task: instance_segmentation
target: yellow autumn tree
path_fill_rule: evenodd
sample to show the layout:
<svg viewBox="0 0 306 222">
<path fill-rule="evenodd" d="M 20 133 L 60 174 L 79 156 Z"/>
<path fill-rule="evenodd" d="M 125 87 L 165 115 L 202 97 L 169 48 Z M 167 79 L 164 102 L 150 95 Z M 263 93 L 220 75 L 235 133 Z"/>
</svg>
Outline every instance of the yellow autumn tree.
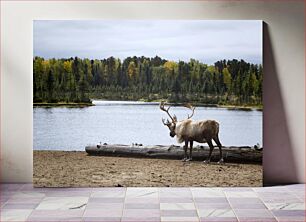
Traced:
<svg viewBox="0 0 306 222">
<path fill-rule="evenodd" d="M 132 60 L 129 64 L 128 69 L 128 74 L 130 79 L 135 79 L 136 75 L 136 66 L 134 62 Z"/>
<path fill-rule="evenodd" d="M 223 81 L 229 91 L 231 88 L 232 78 L 230 73 L 228 69 L 226 68 L 225 67 L 222 71 L 223 75 Z"/>
<path fill-rule="evenodd" d="M 164 67 L 170 74 L 173 70 L 174 71 L 177 69 L 178 65 L 176 62 L 172 61 L 168 61 L 164 63 Z"/>
<path fill-rule="evenodd" d="M 72 71 L 72 61 L 65 61 L 63 65 L 64 69 L 66 73 L 71 73 Z"/>
</svg>

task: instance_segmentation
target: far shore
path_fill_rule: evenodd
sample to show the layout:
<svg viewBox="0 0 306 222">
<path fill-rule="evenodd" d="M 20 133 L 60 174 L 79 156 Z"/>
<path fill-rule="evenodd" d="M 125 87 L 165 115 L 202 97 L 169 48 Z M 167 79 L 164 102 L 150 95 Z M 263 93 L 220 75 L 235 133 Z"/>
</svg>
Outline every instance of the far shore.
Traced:
<svg viewBox="0 0 306 222">
<path fill-rule="evenodd" d="M 212 104 L 196 103 L 192 103 L 193 106 L 202 107 L 206 107 L 225 108 L 231 110 L 251 111 L 253 110 L 262 111 L 263 109 L 262 105 L 234 105 L 228 104 L 230 105 L 216 104 Z M 63 102 L 52 103 L 44 102 L 38 103 L 34 102 L 33 105 L 35 107 L 69 107 L 73 108 L 73 107 L 77 108 L 82 107 L 95 106 L 95 104 L 91 102 L 87 103 L 83 103 Z M 136 102 L 154 102 L 158 103 L 163 100 L 156 100 L 152 101 L 142 100 L 134 101 Z M 173 103 L 169 102 L 169 104 L 171 104 L 174 106 L 182 106 L 185 104 L 181 102 Z M 90 101 L 100 100 L 107 101 L 111 101 L 113 100 L 93 99 Z M 126 101 L 128 100 L 123 100 Z"/>
<path fill-rule="evenodd" d="M 36 107 L 64 107 L 62 106 L 67 107 L 83 107 L 94 106 L 94 104 L 92 103 L 81 103 L 63 102 L 53 103 L 44 102 L 40 103 L 33 103 L 33 106 Z"/>
<path fill-rule="evenodd" d="M 247 187 L 262 186 L 262 166 L 258 164 L 245 164 L 233 163 L 217 164 L 213 162 L 209 164 L 205 164 L 200 161 L 183 162 L 180 160 L 118 157 L 104 156 L 91 156 L 82 151 L 50 151 L 34 150 L 34 167 L 33 182 L 35 187 L 113 187 L 117 186 L 130 187 L 150 187 L 154 186 L 163 187 L 184 187 L 189 186 L 204 187 L 227 186 L 234 186 Z"/>
</svg>

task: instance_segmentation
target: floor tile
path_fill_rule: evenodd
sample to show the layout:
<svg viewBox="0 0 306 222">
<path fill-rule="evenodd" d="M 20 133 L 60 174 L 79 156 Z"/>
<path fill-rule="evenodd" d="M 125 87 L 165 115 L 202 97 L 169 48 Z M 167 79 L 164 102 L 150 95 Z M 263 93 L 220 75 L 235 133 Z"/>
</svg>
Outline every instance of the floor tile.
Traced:
<svg viewBox="0 0 306 222">
<path fill-rule="evenodd" d="M 248 218 L 246 217 L 255 218 L 274 218 L 272 214 L 269 210 L 265 209 L 234 209 L 234 211 L 238 219 L 243 218 Z"/>
<path fill-rule="evenodd" d="M 103 191 L 105 190 L 112 191 L 125 190 L 126 192 L 127 188 L 128 187 L 92 187 L 91 189 L 93 192 L 98 191 Z"/>
<path fill-rule="evenodd" d="M 171 191 L 172 192 L 191 192 L 191 188 L 187 187 L 159 187 L 158 189 L 160 193 Z"/>
<path fill-rule="evenodd" d="M 251 198 L 253 197 L 247 198 L 241 198 L 229 197 L 228 200 L 230 204 L 261 204 L 264 203 L 260 200 L 262 199 L 256 198 Z"/>
<path fill-rule="evenodd" d="M 127 188 L 126 194 L 126 198 L 138 198 L 142 197 L 149 198 L 158 198 L 158 188 L 138 188 L 134 187 L 136 188 Z"/>
<path fill-rule="evenodd" d="M 269 192 L 273 191 L 271 192 L 285 193 L 289 192 L 289 190 L 287 186 L 271 186 L 269 187 L 260 187 L 252 188 L 255 192 L 260 193 L 265 192 Z"/>
<path fill-rule="evenodd" d="M 231 208 L 230 204 L 225 202 L 226 203 L 197 203 L 195 204 L 196 208 L 200 210 L 203 209 L 231 209 Z"/>
<path fill-rule="evenodd" d="M 148 188 L 144 187 L 122 188 L 111 187 L 101 188 L 35 188 L 30 184 L 7 184 L 1 187 L 1 221 L 52 221 L 106 221 L 110 222 L 123 221 L 148 221 L 152 222 L 157 221 L 214 221 L 235 222 L 239 217 L 239 222 L 284 222 L 298 222 L 305 221 L 305 185 L 297 185 L 270 187 L 254 188 L 243 187 L 235 188 L 201 188 L 197 187 L 185 188 Z"/>
<path fill-rule="evenodd" d="M 46 196 L 45 193 L 37 192 L 33 191 L 29 192 L 23 191 L 22 192 L 18 191 L 19 192 L 15 192 L 12 196 L 12 198 L 18 199 L 18 198 L 22 199 L 23 198 L 42 198 Z"/>
<path fill-rule="evenodd" d="M 32 183 L 28 183 L 30 184 L 22 184 L 21 188 L 19 189 L 22 191 L 33 191 L 33 189 L 35 189 Z"/>
<path fill-rule="evenodd" d="M 72 197 L 77 196 L 88 197 L 92 194 L 91 193 L 90 191 L 50 191 L 45 193 L 47 197 Z"/>
<path fill-rule="evenodd" d="M 272 210 L 272 213 L 277 217 L 304 217 L 305 219 L 305 210 Z"/>
<path fill-rule="evenodd" d="M 302 192 L 292 192 L 290 193 L 296 196 L 296 197 L 303 201 L 305 200 L 305 191 L 300 191 Z"/>
<path fill-rule="evenodd" d="M 159 199 L 157 198 L 146 198 L 143 197 L 139 198 L 127 198 L 125 199 L 125 203 L 144 203 L 142 204 L 153 203 L 157 204 L 159 203 Z"/>
<path fill-rule="evenodd" d="M 39 190 L 43 190 L 45 192 L 60 192 L 58 193 L 65 192 L 92 192 L 94 188 L 88 187 L 48 187 L 36 188 L 35 186 L 35 189 Z"/>
<path fill-rule="evenodd" d="M 195 204 L 193 203 L 160 203 L 160 209 L 163 210 L 196 210 Z"/>
<path fill-rule="evenodd" d="M 199 218 L 197 217 L 161 217 L 161 222 L 199 222 Z"/>
<path fill-rule="evenodd" d="M 238 222 L 238 219 L 235 217 L 201 217 L 200 220 L 200 222 Z"/>
<path fill-rule="evenodd" d="M 230 206 L 234 209 L 267 209 L 266 205 L 265 205 L 262 203 L 240 203 L 234 202 L 236 203 L 231 203 Z"/>
<path fill-rule="evenodd" d="M 126 203 L 125 205 L 124 203 L 124 208 L 127 209 L 160 209 L 160 204 L 156 203 Z"/>
<path fill-rule="evenodd" d="M 38 203 L 32 204 L 34 203 L 28 203 L 24 204 L 18 203 L 9 203 L 5 204 L 2 208 L 3 209 L 35 209 L 38 205 Z"/>
<path fill-rule="evenodd" d="M 88 204 L 87 202 L 86 209 L 123 209 L 124 204 L 122 203 L 102 203 L 96 202 L 98 203 L 89 202 Z"/>
<path fill-rule="evenodd" d="M 122 215 L 123 209 L 86 209 L 84 212 L 84 217 L 88 218 L 91 217 L 107 217 L 105 218 L 114 217 L 121 217 Z"/>
<path fill-rule="evenodd" d="M 158 209 L 124 209 L 123 213 L 123 217 L 126 217 L 143 218 L 150 217 L 148 218 L 155 217 L 160 217 L 160 210 Z"/>
<path fill-rule="evenodd" d="M 79 197 L 75 196 L 77 197 L 48 197 L 44 198 L 40 204 L 38 205 L 36 209 L 39 210 L 62 210 L 81 209 L 85 209 L 85 207 L 88 201 L 88 197 Z"/>
<path fill-rule="evenodd" d="M 242 217 L 238 219 L 239 221 L 240 222 L 276 222 L 278 221 L 274 218 L 266 218 L 250 217 Z"/>
<path fill-rule="evenodd" d="M 121 189 L 120 190 L 116 190 L 110 191 L 107 190 L 103 191 L 95 191 L 91 193 L 91 197 L 99 197 L 114 198 L 114 197 L 117 198 L 124 198 L 125 196 L 126 191 Z"/>
<path fill-rule="evenodd" d="M 165 188 L 167 189 L 160 189 L 159 191 L 159 195 L 162 197 L 191 197 L 192 195 L 191 191 L 189 190 L 191 189 L 183 188 L 173 188 L 175 189 L 167 188 L 169 189 Z"/>
<path fill-rule="evenodd" d="M 92 197 L 90 198 L 89 198 L 88 202 L 91 203 L 122 203 L 124 202 L 124 198 L 104 198 L 96 197 Z"/>
<path fill-rule="evenodd" d="M 261 198 L 264 203 L 295 203 L 302 202 L 304 201 L 298 198 L 293 198 L 277 197 L 271 197 L 269 198 Z"/>
<path fill-rule="evenodd" d="M 198 213 L 200 217 L 206 217 L 204 218 L 211 217 L 235 217 L 235 215 L 232 209 L 200 209 L 199 208 Z"/>
<path fill-rule="evenodd" d="M 287 185 L 286 188 L 291 190 L 292 189 L 298 189 L 305 190 L 306 189 L 306 185 L 304 184 L 290 184 L 292 185 Z"/>
<path fill-rule="evenodd" d="M 79 210 L 33 210 L 29 218 L 74 218 L 81 217 L 83 216 L 84 210 L 83 210 L 77 209 Z"/>
<path fill-rule="evenodd" d="M 245 191 L 252 192 L 256 192 L 250 187 L 225 187 L 221 189 L 226 192 L 247 192 Z"/>
<path fill-rule="evenodd" d="M 305 210 L 305 203 L 267 203 L 265 204 L 269 210 Z"/>
<path fill-rule="evenodd" d="M 0 199 L 1 208 L 7 201 L 8 201 L 10 197 L 5 197 L 1 196 Z"/>
<path fill-rule="evenodd" d="M 255 192 L 250 191 L 246 191 L 238 192 L 240 191 L 234 192 L 229 192 L 225 191 L 226 198 L 227 197 L 229 198 L 234 197 L 238 197 L 236 198 L 243 197 L 241 198 L 246 197 L 255 197 L 256 199 L 257 195 Z"/>
<path fill-rule="evenodd" d="M 86 222 L 119 222 L 121 221 L 121 217 L 83 217 L 83 220 L 81 221 Z"/>
<path fill-rule="evenodd" d="M 305 218 L 306 217 L 277 217 L 277 221 L 280 222 L 304 222 L 306 221 Z"/>
<path fill-rule="evenodd" d="M 160 203 L 192 203 L 194 202 L 192 197 L 160 197 Z"/>
<path fill-rule="evenodd" d="M 195 210 L 161 210 L 161 216 L 164 217 L 197 217 L 198 215 L 197 216 L 197 211 Z"/>
<path fill-rule="evenodd" d="M 32 222 L 32 221 L 39 222 L 69 222 L 67 221 L 72 222 L 72 221 L 75 222 L 79 222 L 83 220 L 83 218 L 81 217 L 66 216 L 58 217 L 31 217 L 31 216 L 25 221 Z"/>
<path fill-rule="evenodd" d="M 192 194 L 194 198 L 199 197 L 225 197 L 225 193 L 223 192 L 222 188 L 191 188 Z"/>
<path fill-rule="evenodd" d="M 303 201 L 300 199 L 295 195 L 289 192 L 285 193 L 271 192 L 266 192 L 264 193 L 258 193 L 258 195 L 263 202 L 268 203 L 285 203 L 283 202 L 290 203 L 295 203 Z"/>
<path fill-rule="evenodd" d="M 267 191 L 256 192 L 258 196 L 262 196 L 263 197 L 268 196 L 266 197 L 275 196 L 282 196 L 286 197 L 289 196 L 293 196 L 289 190 L 288 189 L 284 189 L 284 191 L 280 192 L 275 189 L 271 190 L 273 189 L 271 189 Z"/>
<path fill-rule="evenodd" d="M 121 222 L 160 222 L 161 218 L 159 217 L 122 217 Z"/>
<path fill-rule="evenodd" d="M 32 210 L 28 209 L 2 209 L 1 212 L 1 221 L 6 221 L 4 222 L 11 221 L 25 221 L 32 212 Z"/>
<path fill-rule="evenodd" d="M 194 200 L 197 203 L 228 203 L 228 200 L 224 197 L 195 197 Z"/>
<path fill-rule="evenodd" d="M 21 198 L 19 198 L 13 197 L 9 199 L 6 203 L 15 204 L 39 204 L 44 198 L 45 197 L 31 198 L 33 197 L 29 198 L 25 198 L 27 197 Z"/>
<path fill-rule="evenodd" d="M 1 199 L 3 197 L 12 197 L 15 193 L 16 195 L 16 191 L 0 191 L 0 195 Z"/>
<path fill-rule="evenodd" d="M 1 209 L 6 205 L 4 204 L 6 203 L 0 202 L 0 209 Z"/>
<path fill-rule="evenodd" d="M 21 187 L 25 184 L 8 184 L 2 183 L 1 185 L 0 183 L 0 188 L 1 192 L 4 191 L 17 191 L 21 189 Z"/>
</svg>

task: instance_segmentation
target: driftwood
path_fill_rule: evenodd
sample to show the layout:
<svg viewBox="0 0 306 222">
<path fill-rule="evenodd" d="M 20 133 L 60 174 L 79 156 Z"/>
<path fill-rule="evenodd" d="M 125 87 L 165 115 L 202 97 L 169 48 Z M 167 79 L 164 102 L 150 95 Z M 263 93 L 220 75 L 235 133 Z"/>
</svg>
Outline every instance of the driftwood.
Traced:
<svg viewBox="0 0 306 222">
<path fill-rule="evenodd" d="M 85 151 L 90 155 L 116 156 L 119 157 L 140 157 L 171 159 L 182 159 L 184 154 L 183 148 L 178 146 L 164 146 L 160 145 L 152 146 L 144 146 L 136 144 L 131 146 L 118 144 L 109 145 L 108 143 L 103 145 L 98 145 L 86 146 Z M 242 147 L 236 147 L 233 146 L 229 147 L 223 147 L 222 149 L 225 162 L 248 163 L 262 163 L 262 155 L 263 151 L 246 146 Z M 193 148 L 193 159 L 203 161 L 208 156 L 209 150 L 209 146 L 197 146 Z M 219 149 L 215 147 L 211 160 L 215 161 L 219 159 Z M 188 151 L 189 154 L 189 148 Z"/>
</svg>

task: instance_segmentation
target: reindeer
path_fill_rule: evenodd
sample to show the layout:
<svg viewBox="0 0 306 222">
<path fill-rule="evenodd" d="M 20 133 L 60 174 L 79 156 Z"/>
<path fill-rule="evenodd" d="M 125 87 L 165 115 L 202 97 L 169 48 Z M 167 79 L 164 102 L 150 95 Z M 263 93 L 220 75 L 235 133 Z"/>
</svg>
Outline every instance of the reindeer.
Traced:
<svg viewBox="0 0 306 222">
<path fill-rule="evenodd" d="M 170 106 L 167 108 L 165 108 L 165 102 L 160 102 L 160 109 L 168 114 L 171 120 L 171 123 L 167 118 L 167 122 L 165 122 L 165 119 L 162 119 L 163 124 L 169 128 L 171 137 L 177 137 L 177 142 L 180 143 L 184 142 L 184 157 L 182 161 L 192 161 L 192 154 L 193 142 L 195 141 L 199 143 L 207 143 L 210 149 L 208 158 L 203 163 L 209 163 L 210 161 L 212 152 L 214 148 L 212 141 L 213 139 L 219 148 L 220 155 L 220 159 L 217 163 L 223 163 L 224 161 L 222 155 L 222 146 L 219 140 L 218 134 L 219 132 L 219 123 L 214 120 L 209 120 L 195 121 L 190 118 L 194 115 L 195 106 L 194 108 L 189 104 L 185 105 L 185 107 L 190 109 L 192 112 L 191 116 L 188 115 L 187 119 L 178 121 L 176 115 L 171 116 L 169 112 Z M 190 152 L 189 159 L 187 156 L 188 143 L 190 143 Z"/>
</svg>

